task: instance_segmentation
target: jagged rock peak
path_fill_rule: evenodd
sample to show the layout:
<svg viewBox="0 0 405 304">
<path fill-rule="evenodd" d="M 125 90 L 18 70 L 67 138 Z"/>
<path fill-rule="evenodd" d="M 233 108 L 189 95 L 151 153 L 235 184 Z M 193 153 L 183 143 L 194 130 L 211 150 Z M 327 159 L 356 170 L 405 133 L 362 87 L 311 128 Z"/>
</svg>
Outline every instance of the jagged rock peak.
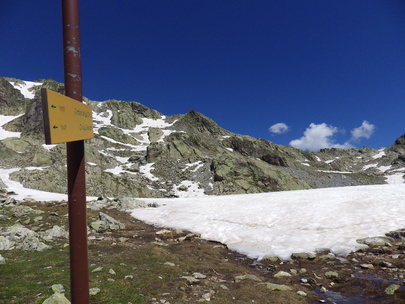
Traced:
<svg viewBox="0 0 405 304">
<path fill-rule="evenodd" d="M 188 131 L 196 130 L 202 133 L 208 133 L 216 136 L 218 135 L 223 136 L 230 135 L 230 132 L 218 126 L 218 124 L 213 120 L 194 110 L 190 110 L 187 114 L 183 115 L 175 124 L 174 126 L 178 128 L 184 128 Z"/>
<path fill-rule="evenodd" d="M 401 154 L 405 154 L 405 134 L 404 134 L 400 136 L 400 137 L 395 140 L 394 144 L 389 147 L 388 148 L 389 151 L 393 151 Z"/>
</svg>

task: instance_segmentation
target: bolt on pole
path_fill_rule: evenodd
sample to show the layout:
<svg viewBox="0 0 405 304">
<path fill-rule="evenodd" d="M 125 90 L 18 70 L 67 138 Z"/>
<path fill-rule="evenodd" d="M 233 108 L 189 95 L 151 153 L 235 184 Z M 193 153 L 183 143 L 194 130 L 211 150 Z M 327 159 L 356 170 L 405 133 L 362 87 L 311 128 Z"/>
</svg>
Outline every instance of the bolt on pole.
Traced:
<svg viewBox="0 0 405 304">
<path fill-rule="evenodd" d="M 71 302 L 74 304 L 89 304 L 89 298 L 88 251 L 87 240 L 86 198 L 85 169 L 84 146 L 84 141 L 80 140 L 66 143 L 67 153 L 68 204 L 69 216 L 70 268 L 71 294 Z M 78 101 L 82 102 L 82 79 L 81 66 L 80 43 L 79 10 L 79 5 L 78 0 L 62 0 L 63 30 L 64 70 L 65 95 Z"/>
</svg>

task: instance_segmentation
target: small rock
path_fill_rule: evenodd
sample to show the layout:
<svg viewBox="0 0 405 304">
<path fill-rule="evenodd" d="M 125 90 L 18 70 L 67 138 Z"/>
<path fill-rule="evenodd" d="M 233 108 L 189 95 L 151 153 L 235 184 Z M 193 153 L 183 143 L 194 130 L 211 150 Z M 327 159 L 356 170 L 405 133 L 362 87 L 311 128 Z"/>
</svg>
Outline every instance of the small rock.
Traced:
<svg viewBox="0 0 405 304">
<path fill-rule="evenodd" d="M 89 294 L 91 295 L 95 295 L 99 293 L 101 291 L 100 288 L 90 288 L 89 290 Z"/>
<path fill-rule="evenodd" d="M 284 271 L 280 271 L 273 276 L 277 278 L 282 277 L 289 277 L 293 276 L 289 273 Z"/>
<path fill-rule="evenodd" d="M 372 237 L 364 238 L 356 240 L 357 243 L 362 244 L 363 244 L 374 247 L 377 246 L 390 246 L 392 242 L 396 241 L 393 238 L 389 237 L 384 237 L 380 236 L 382 237 Z"/>
<path fill-rule="evenodd" d="M 323 285 L 320 289 L 321 294 L 322 293 L 326 293 L 327 291 L 327 290 Z"/>
<path fill-rule="evenodd" d="M 203 293 L 202 298 L 206 301 L 210 301 L 211 299 L 212 294 L 209 292 L 204 294 Z"/>
<path fill-rule="evenodd" d="M 0 254 L 0 264 L 5 264 L 6 263 L 6 259 Z"/>
<path fill-rule="evenodd" d="M 62 284 L 55 284 L 51 286 L 52 291 L 55 293 L 64 293 L 65 291 L 65 290 Z"/>
<path fill-rule="evenodd" d="M 384 260 L 381 264 L 381 266 L 386 267 L 393 267 L 393 264 L 389 262 L 385 261 Z"/>
<path fill-rule="evenodd" d="M 94 272 L 98 272 L 102 270 L 104 268 L 102 267 L 98 267 L 93 270 L 92 269 L 93 274 Z"/>
<path fill-rule="evenodd" d="M 111 268 L 108 272 L 109 274 L 116 275 L 116 272 Z"/>
<path fill-rule="evenodd" d="M 165 229 L 161 230 L 156 232 L 157 235 L 170 234 L 172 231 Z"/>
<path fill-rule="evenodd" d="M 70 304 L 71 302 L 66 298 L 64 294 L 60 293 L 55 293 L 50 297 L 46 299 L 43 303 L 44 304 Z"/>
<path fill-rule="evenodd" d="M 54 227 L 43 232 L 40 232 L 39 235 L 45 240 L 50 241 L 54 239 L 55 238 L 68 238 L 69 236 L 69 234 L 64 228 L 57 225 L 53 226 Z"/>
<path fill-rule="evenodd" d="M 171 262 L 165 262 L 164 265 L 173 267 L 177 266 L 173 263 Z"/>
<path fill-rule="evenodd" d="M 374 266 L 371 264 L 361 264 L 359 265 L 361 268 L 368 269 L 374 269 Z"/>
<path fill-rule="evenodd" d="M 34 218 L 34 222 L 37 223 L 41 221 L 43 221 L 43 217 L 42 216 L 38 216 Z"/>
<path fill-rule="evenodd" d="M 90 223 L 90 227 L 96 231 L 96 232 L 100 233 L 104 232 L 108 230 L 108 225 L 104 222 L 100 220 L 98 220 Z"/>
<path fill-rule="evenodd" d="M 300 274 L 305 274 L 307 271 L 307 269 L 303 268 L 302 267 L 299 271 Z"/>
<path fill-rule="evenodd" d="M 154 242 L 152 243 L 158 246 L 164 247 L 168 247 L 169 245 L 169 244 L 162 242 Z"/>
<path fill-rule="evenodd" d="M 268 260 L 272 262 L 281 262 L 282 260 L 282 259 L 276 256 L 266 256 L 261 259 L 263 260 Z"/>
<path fill-rule="evenodd" d="M 235 278 L 235 282 L 240 282 L 240 281 L 248 279 L 251 280 L 259 282 L 263 281 L 256 276 L 254 275 L 242 275 L 240 276 L 236 276 Z"/>
<path fill-rule="evenodd" d="M 297 294 L 301 296 L 308 296 L 306 295 L 308 294 L 303 291 L 297 291 Z"/>
<path fill-rule="evenodd" d="M 325 277 L 329 279 L 337 279 L 339 276 L 340 275 L 336 272 L 332 271 L 329 271 L 325 273 Z"/>
<path fill-rule="evenodd" d="M 329 254 L 321 255 L 320 254 L 319 259 L 324 260 L 331 260 L 336 258 L 335 254 L 331 253 L 327 253 Z"/>
<path fill-rule="evenodd" d="M 194 272 L 193 275 L 196 279 L 205 279 L 207 276 L 198 272 Z"/>
<path fill-rule="evenodd" d="M 385 289 L 385 293 L 388 295 L 393 295 L 400 287 L 400 286 L 396 284 L 393 284 L 391 285 Z"/>
<path fill-rule="evenodd" d="M 312 260 L 316 258 L 316 255 L 312 253 L 302 252 L 298 253 L 292 253 L 291 256 L 292 259 L 305 260 Z"/>
<path fill-rule="evenodd" d="M 135 277 L 132 275 L 127 275 L 123 278 L 126 279 L 132 279 Z"/>
<path fill-rule="evenodd" d="M 315 251 L 316 254 L 322 255 L 326 255 L 332 252 L 332 250 L 328 248 L 316 248 Z"/>
<path fill-rule="evenodd" d="M 264 283 L 267 287 L 269 290 L 274 291 L 291 291 L 292 289 L 292 288 L 286 285 L 277 284 L 271 283 Z"/>
<path fill-rule="evenodd" d="M 185 279 L 189 282 L 188 283 L 192 285 L 197 284 L 200 282 L 199 280 L 191 276 L 182 276 L 181 278 Z"/>
</svg>

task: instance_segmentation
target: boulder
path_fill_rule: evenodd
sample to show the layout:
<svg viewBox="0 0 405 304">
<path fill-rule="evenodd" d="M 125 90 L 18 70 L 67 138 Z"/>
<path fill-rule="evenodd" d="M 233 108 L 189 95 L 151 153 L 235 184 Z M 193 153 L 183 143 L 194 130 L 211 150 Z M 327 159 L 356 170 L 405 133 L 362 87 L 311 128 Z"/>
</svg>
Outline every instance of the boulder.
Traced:
<svg viewBox="0 0 405 304">
<path fill-rule="evenodd" d="M 10 241 L 9 239 L 4 236 L 0 235 L 0 250 L 11 250 L 15 248 L 15 242 Z"/>
<path fill-rule="evenodd" d="M 395 241 L 393 238 L 389 237 L 377 236 L 379 237 L 369 237 L 356 240 L 357 243 L 362 244 L 373 247 L 378 246 L 383 246 L 390 245 Z"/>
<path fill-rule="evenodd" d="M 64 228 L 57 225 L 56 225 L 52 228 L 43 232 L 40 232 L 39 234 L 43 239 L 47 241 L 51 241 L 56 238 L 67 238 L 69 237 L 69 233 Z"/>
<path fill-rule="evenodd" d="M 306 252 L 301 252 L 299 253 L 292 253 L 291 258 L 297 260 L 314 260 L 316 257 L 316 255 L 312 253 Z"/>
<path fill-rule="evenodd" d="M 122 223 L 102 212 L 100 212 L 99 216 L 99 220 L 92 222 L 90 225 L 91 228 L 100 233 L 100 232 L 104 232 L 108 230 L 116 230 L 125 229 L 125 224 Z"/>
<path fill-rule="evenodd" d="M 39 236 L 36 232 L 25 227 L 19 224 L 14 225 L 9 227 L 3 228 L 0 231 L 0 250 L 8 250 L 15 249 L 28 250 L 41 251 L 51 247 L 40 240 Z"/>
<path fill-rule="evenodd" d="M 42 304 L 70 304 L 71 302 L 67 299 L 63 293 L 54 293 L 54 294 L 45 300 Z"/>
<path fill-rule="evenodd" d="M 164 133 L 160 128 L 151 127 L 150 129 L 149 127 L 148 133 L 149 141 L 152 142 L 156 142 L 160 140 Z"/>
</svg>

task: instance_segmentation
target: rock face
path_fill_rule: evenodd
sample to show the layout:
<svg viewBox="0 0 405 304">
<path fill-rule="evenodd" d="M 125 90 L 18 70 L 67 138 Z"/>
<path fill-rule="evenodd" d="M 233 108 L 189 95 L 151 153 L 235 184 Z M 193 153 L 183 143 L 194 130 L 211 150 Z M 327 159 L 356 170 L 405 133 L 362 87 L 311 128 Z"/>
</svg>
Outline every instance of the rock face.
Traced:
<svg viewBox="0 0 405 304">
<path fill-rule="evenodd" d="M 14 88 L 10 82 L 4 77 L 0 77 L 0 114 L 5 115 L 15 115 L 23 113 L 25 109 L 25 98 L 23 94 L 19 90 Z"/>
<path fill-rule="evenodd" d="M 234 194 L 370 184 L 380 184 L 394 179 L 402 183 L 405 170 L 405 134 L 398 138 L 392 146 L 377 150 L 367 148 L 342 150 L 336 149 L 324 149 L 317 153 L 306 152 L 290 147 L 277 145 L 269 141 L 236 134 L 221 128 L 211 119 L 193 110 L 187 113 L 167 117 L 139 103 L 114 100 L 95 102 L 84 98 L 84 102 L 92 106 L 95 137 L 86 142 L 87 195 L 113 197 L 165 197 L 192 196 L 206 194 Z M 51 80 L 42 80 L 30 88 L 30 99 L 22 94 L 25 81 L 0 77 L 0 115 L 9 115 L 9 122 L 1 126 L 3 130 L 14 133 L 0 140 L 0 168 L 21 168 L 9 174 L 9 178 L 29 188 L 62 193 L 66 193 L 66 149 L 64 144 L 44 146 L 42 103 L 39 88 L 45 87 L 60 93 L 64 92 L 63 85 Z"/>
</svg>

